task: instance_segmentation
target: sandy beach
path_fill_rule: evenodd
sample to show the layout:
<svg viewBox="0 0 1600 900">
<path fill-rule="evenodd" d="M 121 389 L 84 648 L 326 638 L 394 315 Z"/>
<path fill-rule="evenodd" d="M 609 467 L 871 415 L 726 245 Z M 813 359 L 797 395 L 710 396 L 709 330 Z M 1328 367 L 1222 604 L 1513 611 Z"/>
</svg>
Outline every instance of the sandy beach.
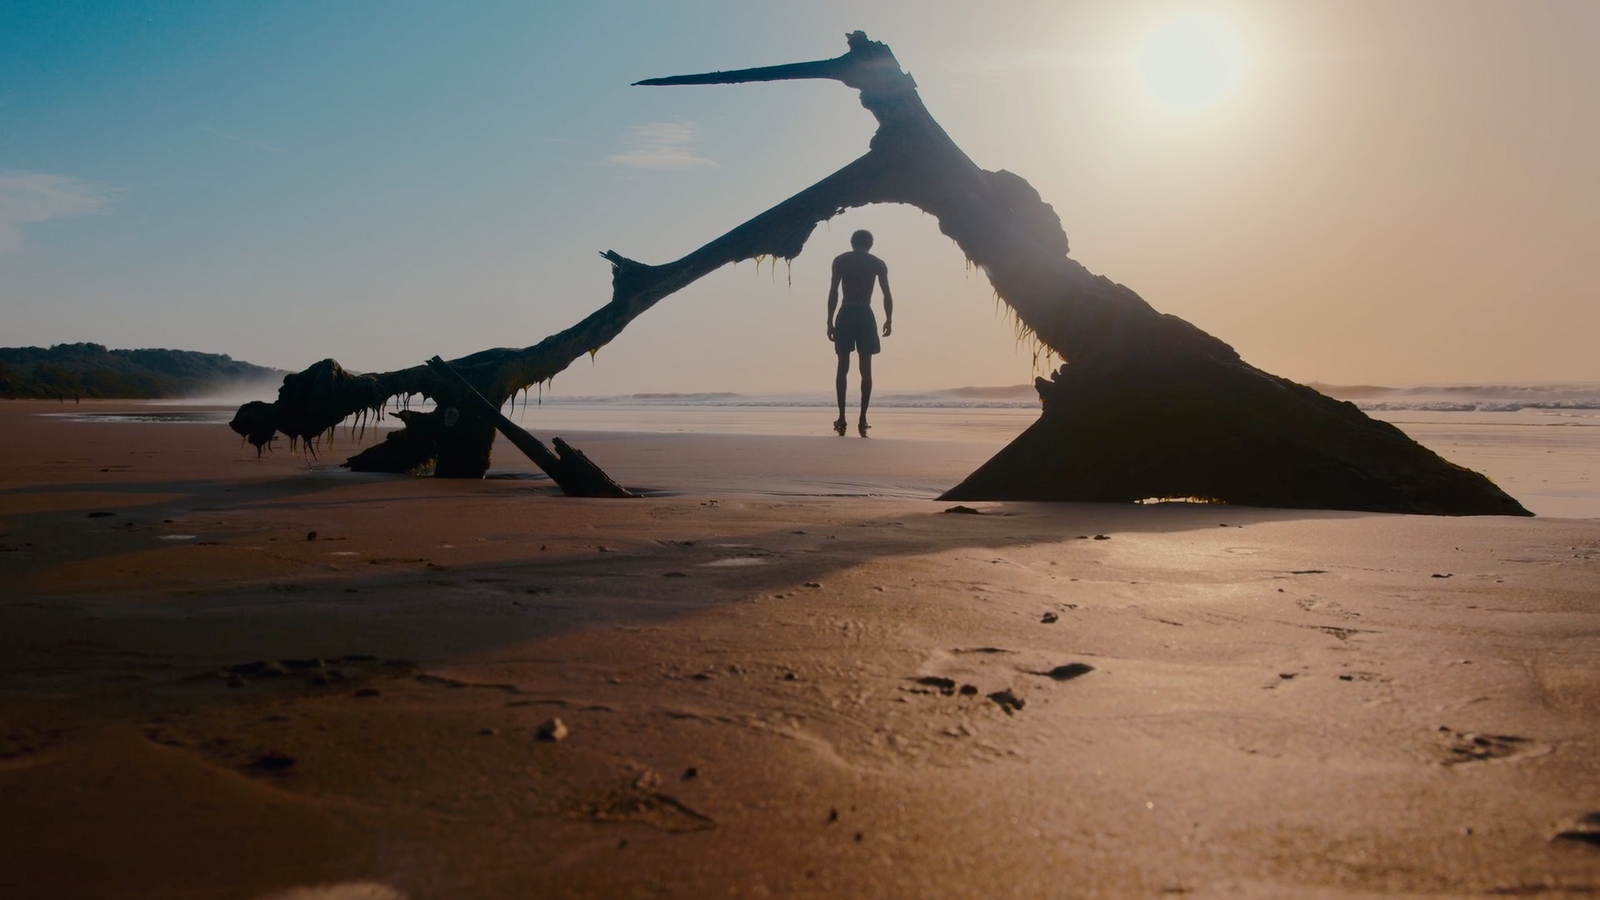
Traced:
<svg viewBox="0 0 1600 900">
<path fill-rule="evenodd" d="M 1539 466 L 1447 421 L 1425 423 L 1515 494 L 1541 517 L 1456 519 L 1188 505 L 952 504 L 931 500 L 1009 438 L 998 416 L 941 441 L 883 414 L 872 441 L 786 433 L 628 432 L 559 421 L 560 433 L 646 498 L 622 501 L 565 499 L 500 441 L 491 477 L 477 482 L 349 474 L 335 465 L 356 448 L 342 431 L 317 464 L 281 449 L 261 460 L 216 422 L 140 421 L 154 404 L 0 402 L 0 896 L 24 898 L 973 897 L 1592 897 L 1600 886 L 1600 525 L 1582 490 L 1594 470 L 1584 442 Z M 554 718 L 565 737 L 539 739 Z"/>
</svg>

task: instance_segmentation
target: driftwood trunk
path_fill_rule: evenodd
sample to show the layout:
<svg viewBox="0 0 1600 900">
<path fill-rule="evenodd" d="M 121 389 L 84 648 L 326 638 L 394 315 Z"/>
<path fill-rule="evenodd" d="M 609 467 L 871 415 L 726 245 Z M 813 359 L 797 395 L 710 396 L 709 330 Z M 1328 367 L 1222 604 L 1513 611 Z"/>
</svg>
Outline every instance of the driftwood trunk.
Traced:
<svg viewBox="0 0 1600 900">
<path fill-rule="evenodd" d="M 437 355 L 428 361 L 429 368 L 444 377 L 455 389 L 456 409 L 464 409 L 477 419 L 491 421 L 495 429 L 526 455 L 559 486 L 566 495 L 577 497 L 628 498 L 637 496 L 618 484 L 583 454 L 559 438 L 553 440 L 557 452 L 552 453 L 542 442 L 502 414 Z"/>
<path fill-rule="evenodd" d="M 983 171 L 954 144 L 929 113 L 888 47 L 855 32 L 845 55 L 822 61 L 643 81 L 642 85 L 697 85 L 816 78 L 837 80 L 853 88 L 880 125 L 865 156 L 675 262 L 651 266 L 606 251 L 613 268 L 612 301 L 581 323 L 528 349 L 485 351 L 450 363 L 493 404 L 555 374 L 584 353 L 598 349 L 657 301 L 725 264 L 752 258 L 797 257 L 816 225 L 852 207 L 876 203 L 907 203 L 928 212 L 984 273 L 1027 330 L 1066 361 L 1058 373 L 1037 382 L 1044 404 L 1041 420 L 946 496 L 953 498 L 1133 501 L 1149 497 L 1199 497 L 1241 504 L 1460 514 L 1528 514 L 1483 476 L 1449 464 L 1388 425 L 1299 385 L 1248 366 L 1227 344 L 1174 316 L 1158 313 L 1134 292 L 1072 261 L 1058 215 L 1025 180 L 1007 171 Z M 287 379 L 277 403 L 242 407 L 234 427 L 259 445 L 277 431 L 305 440 L 401 392 L 434 395 L 441 385 L 426 367 L 372 376 L 349 376 L 330 360 Z M 392 453 L 390 467 L 411 458 Z M 363 469 L 363 453 L 348 464 Z M 412 455 L 431 447 L 425 437 Z"/>
</svg>

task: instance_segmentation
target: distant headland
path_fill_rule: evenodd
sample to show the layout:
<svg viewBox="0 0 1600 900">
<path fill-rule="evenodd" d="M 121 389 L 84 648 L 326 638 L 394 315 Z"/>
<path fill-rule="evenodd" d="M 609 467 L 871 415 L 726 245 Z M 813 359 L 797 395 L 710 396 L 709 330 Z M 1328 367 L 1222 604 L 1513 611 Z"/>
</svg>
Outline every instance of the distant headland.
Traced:
<svg viewBox="0 0 1600 900">
<path fill-rule="evenodd" d="M 110 349 L 97 343 L 74 343 L 40 347 L 0 348 L 0 397 L 11 399 L 150 399 L 189 397 L 206 394 L 245 382 L 278 381 L 286 372 L 233 359 L 227 355 L 168 349 Z"/>
</svg>

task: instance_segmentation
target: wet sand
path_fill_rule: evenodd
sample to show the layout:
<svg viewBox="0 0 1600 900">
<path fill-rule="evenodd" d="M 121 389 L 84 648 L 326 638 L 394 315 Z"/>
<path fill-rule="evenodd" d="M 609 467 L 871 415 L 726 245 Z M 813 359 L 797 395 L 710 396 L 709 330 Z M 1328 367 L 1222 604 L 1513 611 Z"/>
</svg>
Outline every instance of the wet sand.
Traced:
<svg viewBox="0 0 1600 900">
<path fill-rule="evenodd" d="M 524 897 L 528 896 L 1127 897 L 1593 896 L 1599 885 L 1600 789 L 1600 520 L 1434 518 L 1180 505 L 970 504 L 976 515 L 916 496 L 956 480 L 995 449 L 981 442 L 744 435 L 566 435 L 622 481 L 654 492 L 634 501 L 566 500 L 496 447 L 500 476 L 472 483 L 355 475 L 279 453 L 259 462 L 218 426 L 43 419 L 50 404 L 0 402 L 0 896 L 26 897 Z M 569 732 L 558 742 L 536 738 L 553 717 Z M 351 452 L 342 435 L 327 463 Z"/>
</svg>

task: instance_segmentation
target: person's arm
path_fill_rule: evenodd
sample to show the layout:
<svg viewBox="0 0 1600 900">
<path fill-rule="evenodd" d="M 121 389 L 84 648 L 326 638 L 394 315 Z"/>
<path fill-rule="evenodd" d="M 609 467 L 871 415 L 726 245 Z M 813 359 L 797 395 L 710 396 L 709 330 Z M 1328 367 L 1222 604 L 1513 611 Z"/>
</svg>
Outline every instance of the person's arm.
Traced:
<svg viewBox="0 0 1600 900">
<path fill-rule="evenodd" d="M 887 276 L 887 269 L 885 265 L 879 271 L 879 281 L 883 295 L 883 303 L 885 314 L 885 320 L 881 336 L 888 337 L 892 332 L 892 323 L 893 305 L 892 296 Z"/>
<path fill-rule="evenodd" d="M 842 274 L 840 270 L 839 262 L 836 258 L 833 266 L 831 282 L 827 300 L 827 327 L 826 331 L 828 340 L 833 342 L 835 335 L 835 312 L 838 306 L 839 290 Z"/>
</svg>

